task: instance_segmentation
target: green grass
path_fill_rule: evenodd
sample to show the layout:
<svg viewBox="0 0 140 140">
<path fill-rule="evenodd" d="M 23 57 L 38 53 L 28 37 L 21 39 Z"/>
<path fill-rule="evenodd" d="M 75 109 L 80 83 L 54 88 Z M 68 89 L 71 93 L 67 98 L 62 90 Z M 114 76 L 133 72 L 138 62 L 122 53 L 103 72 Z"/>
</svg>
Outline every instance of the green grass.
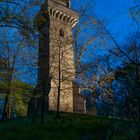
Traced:
<svg viewBox="0 0 140 140">
<path fill-rule="evenodd" d="M 126 121 L 119 121 L 114 119 L 110 119 L 101 117 L 86 116 L 80 115 L 67 114 L 63 114 L 59 119 L 54 118 L 53 114 L 46 118 L 46 121 L 42 125 L 38 120 L 35 124 L 30 120 L 26 118 L 21 118 L 4 122 L 0 123 L 0 140 L 135 140 L 135 139 L 132 133 L 128 128 L 127 123 Z"/>
</svg>

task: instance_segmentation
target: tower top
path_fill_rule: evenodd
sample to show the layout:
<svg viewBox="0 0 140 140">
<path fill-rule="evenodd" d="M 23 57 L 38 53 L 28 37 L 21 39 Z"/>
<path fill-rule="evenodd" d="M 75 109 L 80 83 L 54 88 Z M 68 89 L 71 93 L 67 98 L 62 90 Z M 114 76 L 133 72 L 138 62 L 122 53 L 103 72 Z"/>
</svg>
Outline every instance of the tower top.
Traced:
<svg viewBox="0 0 140 140">
<path fill-rule="evenodd" d="M 35 24 L 39 30 L 40 27 L 48 22 L 51 17 L 52 19 L 52 17 L 64 22 L 72 26 L 73 27 L 78 23 L 79 15 L 78 13 L 70 9 L 70 0 L 46 0 L 44 4 L 43 4 L 41 9 L 37 15 L 35 19 Z"/>
<path fill-rule="evenodd" d="M 70 8 L 70 0 L 51 0 L 65 7 Z"/>
</svg>

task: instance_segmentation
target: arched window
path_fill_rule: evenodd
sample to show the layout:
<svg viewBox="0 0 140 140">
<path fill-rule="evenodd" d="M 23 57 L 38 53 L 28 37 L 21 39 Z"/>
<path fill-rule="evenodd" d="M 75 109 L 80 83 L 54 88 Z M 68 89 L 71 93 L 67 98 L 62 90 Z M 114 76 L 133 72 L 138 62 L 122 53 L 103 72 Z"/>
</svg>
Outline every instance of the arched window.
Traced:
<svg viewBox="0 0 140 140">
<path fill-rule="evenodd" d="M 66 5 L 67 3 L 67 8 L 71 7 L 70 6 L 70 2 L 71 1 L 67 0 Z"/>
<path fill-rule="evenodd" d="M 59 35 L 60 37 L 64 37 L 64 31 L 61 27 L 59 30 Z"/>
</svg>

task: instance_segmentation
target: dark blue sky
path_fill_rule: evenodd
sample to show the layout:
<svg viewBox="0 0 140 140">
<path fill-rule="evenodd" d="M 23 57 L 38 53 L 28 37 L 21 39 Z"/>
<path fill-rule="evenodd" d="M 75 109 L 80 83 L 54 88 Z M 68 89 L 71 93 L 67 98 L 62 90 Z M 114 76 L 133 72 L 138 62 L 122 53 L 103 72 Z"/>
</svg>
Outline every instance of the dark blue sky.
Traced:
<svg viewBox="0 0 140 140">
<path fill-rule="evenodd" d="M 89 13 L 93 14 L 95 13 L 98 19 L 102 21 L 109 31 L 117 41 L 120 46 L 121 46 L 126 42 L 126 38 L 132 34 L 133 32 L 137 31 L 137 27 L 135 22 L 134 21 L 130 16 L 130 9 L 137 3 L 133 2 L 136 0 L 73 0 L 72 5 L 75 9 L 79 9 L 80 6 L 84 7 L 85 9 L 89 11 Z"/>
<path fill-rule="evenodd" d="M 130 16 L 129 11 L 130 13 L 130 8 L 135 5 L 135 4 L 134 0 L 76 0 L 78 1 L 73 0 L 75 9 L 78 9 L 79 5 L 81 5 L 87 9 L 91 14 L 95 13 L 98 19 L 102 21 L 109 31 L 117 41 L 119 45 L 119 46 L 123 46 L 126 42 L 126 38 L 132 34 L 133 32 L 137 31 L 137 27 L 135 22 L 134 21 Z M 114 45 L 108 44 L 108 48 L 105 47 L 107 46 L 101 46 L 101 44 L 96 43 L 95 45 L 95 41 L 93 45 L 92 43 L 86 50 L 84 54 L 83 60 L 88 60 L 93 58 L 93 55 L 96 59 L 96 56 L 103 55 L 107 53 L 105 52 L 109 49 L 111 49 L 110 47 Z M 97 45 L 97 47 L 95 46 Z M 115 45 L 114 47 L 116 47 Z M 112 59 L 111 57 L 110 59 Z"/>
<path fill-rule="evenodd" d="M 136 30 L 136 24 L 132 20 L 129 15 L 129 11 L 132 6 L 134 5 L 134 1 L 132 0 L 95 0 L 95 11 L 97 15 L 100 19 L 105 20 L 106 24 L 108 28 L 117 39 L 120 43 L 120 41 L 122 42 L 126 36 L 128 36 L 129 33 Z"/>
</svg>

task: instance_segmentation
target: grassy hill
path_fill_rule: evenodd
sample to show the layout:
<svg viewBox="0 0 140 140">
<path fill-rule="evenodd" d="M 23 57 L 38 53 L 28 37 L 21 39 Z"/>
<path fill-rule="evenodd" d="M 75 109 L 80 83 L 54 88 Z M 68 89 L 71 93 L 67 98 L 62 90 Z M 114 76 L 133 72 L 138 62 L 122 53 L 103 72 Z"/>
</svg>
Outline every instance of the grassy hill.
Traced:
<svg viewBox="0 0 140 140">
<path fill-rule="evenodd" d="M 38 120 L 35 124 L 30 120 L 26 118 L 21 118 L 0 123 L 0 140 L 135 140 L 134 135 L 128 126 L 129 122 L 106 118 L 89 116 L 79 115 L 67 114 L 63 114 L 59 119 L 54 118 L 53 114 L 46 118 L 45 124 L 41 124 Z"/>
</svg>

